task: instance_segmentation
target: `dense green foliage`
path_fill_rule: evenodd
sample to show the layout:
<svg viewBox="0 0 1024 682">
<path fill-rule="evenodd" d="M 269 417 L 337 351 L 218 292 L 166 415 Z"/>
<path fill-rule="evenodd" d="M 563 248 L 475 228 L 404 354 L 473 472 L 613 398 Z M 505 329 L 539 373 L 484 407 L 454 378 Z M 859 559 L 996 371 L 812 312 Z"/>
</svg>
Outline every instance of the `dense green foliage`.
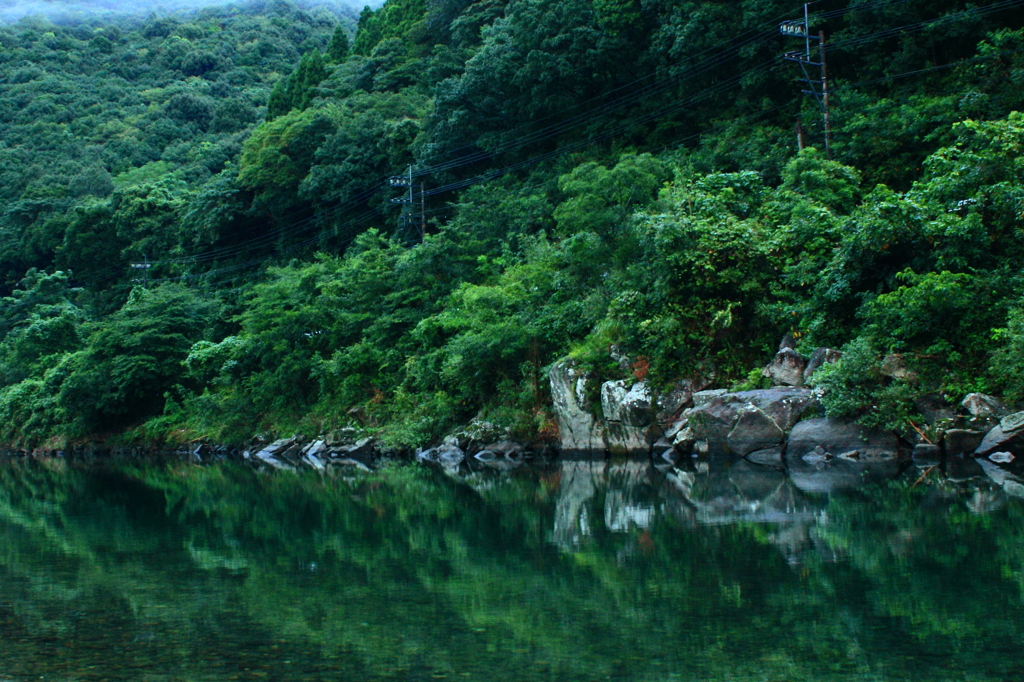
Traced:
<svg viewBox="0 0 1024 682">
<path fill-rule="evenodd" d="M 394 0 L 357 18 L 281 2 L 216 8 L 170 17 L 56 25 L 34 18 L 0 28 L 0 324 L 2 440 L 26 447 L 145 425 L 136 434 L 244 438 L 258 430 L 320 431 L 355 420 L 397 445 L 421 444 L 478 413 L 530 437 L 550 431 L 546 368 L 568 353 L 606 379 L 644 371 L 660 386 L 709 366 L 725 387 L 767 362 L 780 336 L 792 332 L 806 351 L 820 344 L 847 348 L 849 359 L 822 374 L 828 412 L 892 426 L 915 415 L 914 399 L 938 392 L 951 402 L 978 388 L 1022 399 L 1022 182 L 1024 38 L 1020 11 L 967 7 L 959 2 L 820 2 L 811 23 L 827 32 L 833 87 L 833 160 L 823 155 L 818 105 L 801 95 L 797 67 L 777 57 L 797 44 L 776 34 L 779 17 L 796 18 L 800 6 L 777 2 L 443 1 Z M 389 202 L 409 190 L 386 182 L 413 166 L 413 203 Z M 797 154 L 792 116 L 799 115 L 813 146 Z M 644 369 L 624 370 L 607 355 L 615 343 Z"/>
</svg>

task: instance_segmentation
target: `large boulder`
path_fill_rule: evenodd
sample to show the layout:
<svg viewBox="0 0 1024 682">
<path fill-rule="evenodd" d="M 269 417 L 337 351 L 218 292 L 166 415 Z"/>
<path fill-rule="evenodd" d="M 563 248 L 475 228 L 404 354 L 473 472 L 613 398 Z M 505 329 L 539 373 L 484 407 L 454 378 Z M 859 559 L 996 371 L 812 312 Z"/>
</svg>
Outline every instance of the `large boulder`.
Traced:
<svg viewBox="0 0 1024 682">
<path fill-rule="evenodd" d="M 653 403 L 651 391 L 646 381 L 637 382 L 631 385 L 624 380 L 604 382 L 601 388 L 601 402 L 603 414 L 606 422 L 620 423 L 628 426 L 643 427 L 650 425 L 653 419 L 652 403 Z"/>
<path fill-rule="evenodd" d="M 645 380 L 631 385 L 622 380 L 605 382 L 601 388 L 601 401 L 605 424 L 605 438 L 608 450 L 614 454 L 633 454 L 649 452 L 651 443 L 660 435 L 660 431 L 654 424 L 653 398 L 650 388 Z"/>
<path fill-rule="evenodd" d="M 1016 455 L 1024 454 L 1024 412 L 1019 412 L 1003 417 L 999 424 L 990 430 L 985 436 L 981 443 L 975 451 L 975 456 L 984 456 L 997 451 L 1009 451 Z"/>
<path fill-rule="evenodd" d="M 996 398 L 990 395 L 982 393 L 971 393 L 966 396 L 961 404 L 973 417 L 992 417 L 999 418 L 1009 413 L 1009 411 L 1003 403 Z"/>
<path fill-rule="evenodd" d="M 736 402 L 749 403 L 759 408 L 772 418 L 782 431 L 789 432 L 806 411 L 817 404 L 811 389 L 799 388 L 775 387 L 777 388 L 745 391 L 729 394 L 730 399 Z"/>
<path fill-rule="evenodd" d="M 862 462 L 896 460 L 898 453 L 898 441 L 895 435 L 878 429 L 869 429 L 857 424 L 830 418 L 815 418 L 798 423 L 791 431 L 787 444 L 787 461 L 802 460 L 807 456 L 819 454 L 826 459 L 856 452 L 858 460 Z"/>
<path fill-rule="evenodd" d="M 804 374 L 807 364 L 804 358 L 791 348 L 785 347 L 780 349 L 770 364 L 764 368 L 762 375 L 771 378 L 775 385 L 802 386 L 804 382 Z"/>
<path fill-rule="evenodd" d="M 733 453 L 742 455 L 781 444 L 785 439 L 785 435 L 813 403 L 812 392 L 808 389 L 781 387 L 777 388 L 730 393 L 724 392 L 707 392 L 695 395 L 695 407 L 685 413 L 693 439 L 707 441 L 714 450 L 725 449 Z"/>
<path fill-rule="evenodd" d="M 715 374 L 712 368 L 706 367 L 703 371 L 696 373 L 691 377 L 677 381 L 669 390 L 658 395 L 655 404 L 657 409 L 656 420 L 659 424 L 668 425 L 677 420 L 684 409 L 693 405 L 694 395 L 706 389 L 712 382 Z"/>
<path fill-rule="evenodd" d="M 798 423 L 790 433 L 786 451 L 787 470 L 794 485 L 802 491 L 810 493 L 828 493 L 838 490 L 855 488 L 871 480 L 881 480 L 895 477 L 899 473 L 898 440 L 891 433 L 829 418 L 815 418 Z"/>
<path fill-rule="evenodd" d="M 560 442 L 562 451 L 580 452 L 605 450 L 605 436 L 603 424 L 596 419 L 588 410 L 586 397 L 589 375 L 579 370 L 572 360 L 564 360 L 557 363 L 551 368 L 549 375 L 553 404 L 559 429 Z"/>
<path fill-rule="evenodd" d="M 742 456 L 780 444 L 785 439 L 785 434 L 772 418 L 755 405 L 747 403 L 741 406 L 737 411 L 737 416 L 732 429 L 727 436 L 727 443 L 731 451 Z"/>
</svg>

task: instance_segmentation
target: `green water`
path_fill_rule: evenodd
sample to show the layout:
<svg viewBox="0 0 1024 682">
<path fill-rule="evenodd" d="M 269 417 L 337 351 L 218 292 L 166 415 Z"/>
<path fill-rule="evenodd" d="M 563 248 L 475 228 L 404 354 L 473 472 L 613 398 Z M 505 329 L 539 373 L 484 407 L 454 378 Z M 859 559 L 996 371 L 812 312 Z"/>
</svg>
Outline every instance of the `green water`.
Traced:
<svg viewBox="0 0 1024 682">
<path fill-rule="evenodd" d="M 0 462 L 0 680 L 780 680 L 1024 680 L 1024 505 L 982 481 L 955 485 L 933 477 L 917 484 L 918 471 L 892 482 L 822 493 L 807 493 L 779 473 L 744 463 L 706 463 L 693 472 L 666 475 L 641 462 L 570 462 L 500 474 L 483 472 L 454 478 L 423 468 L 401 467 L 364 475 L 260 474 L 242 467 L 169 465 L 87 467 L 15 460 Z"/>
</svg>

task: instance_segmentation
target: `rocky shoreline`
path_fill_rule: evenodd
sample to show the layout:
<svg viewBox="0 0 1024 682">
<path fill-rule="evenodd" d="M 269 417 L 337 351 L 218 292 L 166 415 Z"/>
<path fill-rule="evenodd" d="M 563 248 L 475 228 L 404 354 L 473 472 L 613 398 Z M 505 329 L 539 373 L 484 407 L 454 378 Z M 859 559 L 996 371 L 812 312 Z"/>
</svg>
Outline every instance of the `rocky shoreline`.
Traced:
<svg viewBox="0 0 1024 682">
<path fill-rule="evenodd" d="M 890 479 L 910 467 L 940 472 L 954 481 L 986 477 L 1005 489 L 1024 493 L 1024 471 L 1015 471 L 1018 458 L 1024 464 L 1024 411 L 1014 411 L 990 395 L 968 394 L 956 412 L 939 399 L 917 405 L 927 422 L 898 434 L 826 417 L 816 390 L 806 386 L 817 369 L 842 357 L 838 351 L 822 347 L 804 359 L 786 338 L 763 374 L 775 384 L 772 388 L 731 392 L 712 388 L 713 373 L 676 382 L 669 390 L 658 394 L 647 381 L 608 381 L 596 387 L 570 358 L 554 364 L 548 373 L 558 429 L 558 442 L 523 443 L 510 439 L 505 429 L 477 419 L 433 447 L 412 451 L 385 447 L 362 430 L 349 427 L 314 438 L 295 436 L 273 440 L 256 437 L 247 448 L 233 448 L 199 440 L 170 452 L 88 445 L 66 451 L 7 452 L 8 456 L 42 456 L 91 461 L 107 457 L 123 458 L 172 457 L 199 463 L 241 461 L 265 470 L 374 470 L 389 463 L 415 461 L 453 473 L 477 471 L 509 471 L 529 463 L 546 464 L 557 459 L 599 461 L 610 457 L 646 460 L 656 469 L 687 471 L 706 459 L 738 460 L 783 472 L 806 492 L 824 492 L 861 483 L 865 478 Z M 588 401 L 599 394 L 599 404 Z M 899 372 L 899 362 L 889 363 Z"/>
</svg>

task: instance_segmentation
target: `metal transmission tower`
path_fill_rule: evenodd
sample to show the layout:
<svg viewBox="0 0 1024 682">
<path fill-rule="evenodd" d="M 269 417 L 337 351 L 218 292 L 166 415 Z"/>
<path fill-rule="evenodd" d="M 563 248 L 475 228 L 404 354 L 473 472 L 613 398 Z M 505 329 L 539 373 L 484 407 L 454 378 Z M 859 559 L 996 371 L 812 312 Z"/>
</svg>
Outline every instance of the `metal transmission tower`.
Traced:
<svg viewBox="0 0 1024 682">
<path fill-rule="evenodd" d="M 414 195 L 413 166 L 409 164 L 406 175 L 398 176 L 391 176 L 388 181 L 388 185 L 393 188 L 403 187 L 409 189 L 406 195 L 390 199 L 390 203 L 403 205 L 398 227 L 400 232 L 410 225 L 415 225 L 413 214 L 415 202 Z M 422 243 L 425 233 L 425 226 L 421 220 L 420 231 L 420 240 Z M 426 200 L 421 186 L 421 205 Z M 421 217 L 425 222 L 425 211 L 421 211 Z"/>
<path fill-rule="evenodd" d="M 803 90 L 804 94 L 814 96 L 823 114 L 824 144 L 827 158 L 832 159 L 830 146 L 831 136 L 829 98 L 829 89 L 827 75 L 825 41 L 824 31 L 819 31 L 817 36 L 811 34 L 809 27 L 808 5 L 804 4 L 804 16 L 802 21 L 787 21 L 780 24 L 780 32 L 783 36 L 804 39 L 805 45 L 804 49 L 783 53 L 784 60 L 795 62 L 800 65 L 804 78 L 799 80 L 808 84 L 811 90 Z M 804 127 L 798 122 L 796 128 L 799 149 L 803 148 Z M 812 61 L 811 48 L 811 40 L 816 40 L 818 44 L 818 62 Z M 807 67 L 820 67 L 820 79 L 812 79 Z"/>
</svg>

